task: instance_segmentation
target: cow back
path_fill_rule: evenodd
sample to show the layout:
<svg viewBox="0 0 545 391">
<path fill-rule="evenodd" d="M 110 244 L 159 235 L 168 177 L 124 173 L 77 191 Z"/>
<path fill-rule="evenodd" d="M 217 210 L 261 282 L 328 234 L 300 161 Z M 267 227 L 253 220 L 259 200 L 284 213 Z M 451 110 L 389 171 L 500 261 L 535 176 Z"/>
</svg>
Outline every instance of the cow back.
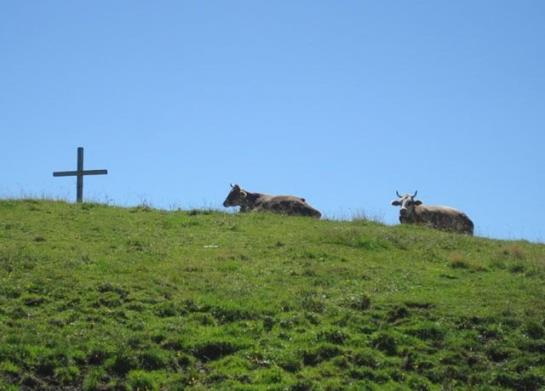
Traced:
<svg viewBox="0 0 545 391">
<path fill-rule="evenodd" d="M 465 213 L 451 207 L 427 205 L 420 205 L 416 207 L 415 206 L 414 221 L 408 221 L 406 222 L 427 225 L 437 229 L 451 231 L 473 235 L 474 224 Z"/>
<path fill-rule="evenodd" d="M 301 198 L 293 196 L 272 196 L 274 197 L 263 198 L 257 208 L 261 210 L 290 215 L 309 216 L 319 218 L 321 217 L 321 213 L 308 204 Z"/>
</svg>

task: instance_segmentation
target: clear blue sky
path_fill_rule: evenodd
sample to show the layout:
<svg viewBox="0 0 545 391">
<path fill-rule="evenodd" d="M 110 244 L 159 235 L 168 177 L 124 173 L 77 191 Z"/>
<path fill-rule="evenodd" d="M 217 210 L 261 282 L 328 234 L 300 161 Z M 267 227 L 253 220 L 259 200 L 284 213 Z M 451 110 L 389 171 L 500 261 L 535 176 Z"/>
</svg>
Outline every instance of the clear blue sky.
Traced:
<svg viewBox="0 0 545 391">
<path fill-rule="evenodd" d="M 475 222 L 477 235 L 545 241 L 545 208 L 539 200 L 545 192 L 545 0 L 316 1 L 54 1 L 4 1 L 0 6 L 0 160 L 2 167 L 0 197 L 42 196 L 75 199 L 75 178 L 52 178 L 52 171 L 75 169 L 77 146 L 86 147 L 86 169 L 108 168 L 110 175 L 85 178 L 86 197 L 121 205 L 135 205 L 145 201 L 161 208 L 221 207 L 231 182 L 253 191 L 303 196 L 329 217 L 345 217 L 362 212 L 382 218 L 387 224 L 397 224 L 398 210 L 390 205 L 396 189 L 403 193 L 418 190 L 423 203 L 449 205 L 465 211 Z"/>
</svg>

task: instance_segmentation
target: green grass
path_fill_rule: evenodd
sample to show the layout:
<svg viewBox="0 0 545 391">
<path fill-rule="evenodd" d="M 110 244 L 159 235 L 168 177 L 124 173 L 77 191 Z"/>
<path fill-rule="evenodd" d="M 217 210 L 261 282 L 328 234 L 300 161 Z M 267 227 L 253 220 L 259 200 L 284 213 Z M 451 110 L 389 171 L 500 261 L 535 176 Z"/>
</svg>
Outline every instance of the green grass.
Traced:
<svg viewBox="0 0 545 391">
<path fill-rule="evenodd" d="M 513 242 L 468 237 L 411 226 L 390 227 L 365 220 L 344 222 L 261 214 L 234 215 L 202 210 L 167 212 L 146 207 L 129 209 L 100 205 L 27 200 L 0 200 L 0 389 L 159 390 L 163 389 L 296 390 L 503 389 L 536 390 L 545 388 L 545 245 Z"/>
</svg>

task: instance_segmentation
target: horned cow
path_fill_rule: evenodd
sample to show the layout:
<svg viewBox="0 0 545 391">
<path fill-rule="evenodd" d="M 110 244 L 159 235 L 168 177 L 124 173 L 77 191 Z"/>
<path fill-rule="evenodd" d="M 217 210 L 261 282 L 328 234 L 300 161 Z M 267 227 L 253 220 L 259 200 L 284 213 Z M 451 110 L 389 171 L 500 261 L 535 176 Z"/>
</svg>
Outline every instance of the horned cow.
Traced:
<svg viewBox="0 0 545 391">
<path fill-rule="evenodd" d="M 240 206 L 240 212 L 247 212 L 254 211 L 259 212 L 266 211 L 289 215 L 293 215 L 310 216 L 316 218 L 321 218 L 321 213 L 309 205 L 304 198 L 286 195 L 275 196 L 259 193 L 255 193 L 249 192 L 243 189 L 238 185 L 231 185 L 231 190 L 228 195 L 223 204 L 224 207 Z"/>
<path fill-rule="evenodd" d="M 473 235 L 474 225 L 467 215 L 456 209 L 444 206 L 439 206 L 423 205 L 421 201 L 415 199 L 417 192 L 415 191 L 414 195 L 406 194 L 402 196 L 396 190 L 397 199 L 393 200 L 391 204 L 395 206 L 401 206 L 399 219 L 401 224 L 417 224 L 426 225 L 436 229 L 451 231 L 471 235 Z"/>
</svg>

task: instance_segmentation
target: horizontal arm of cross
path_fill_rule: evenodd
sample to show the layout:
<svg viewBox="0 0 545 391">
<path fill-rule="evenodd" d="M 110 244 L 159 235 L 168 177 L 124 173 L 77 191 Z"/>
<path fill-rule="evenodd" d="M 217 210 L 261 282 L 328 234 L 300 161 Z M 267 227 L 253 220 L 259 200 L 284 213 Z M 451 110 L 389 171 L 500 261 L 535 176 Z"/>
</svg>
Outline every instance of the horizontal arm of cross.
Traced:
<svg viewBox="0 0 545 391">
<path fill-rule="evenodd" d="M 109 172 L 106 170 L 84 170 L 82 171 L 69 171 L 57 172 L 53 172 L 53 176 L 57 177 L 68 176 L 89 175 L 105 175 Z"/>
</svg>

